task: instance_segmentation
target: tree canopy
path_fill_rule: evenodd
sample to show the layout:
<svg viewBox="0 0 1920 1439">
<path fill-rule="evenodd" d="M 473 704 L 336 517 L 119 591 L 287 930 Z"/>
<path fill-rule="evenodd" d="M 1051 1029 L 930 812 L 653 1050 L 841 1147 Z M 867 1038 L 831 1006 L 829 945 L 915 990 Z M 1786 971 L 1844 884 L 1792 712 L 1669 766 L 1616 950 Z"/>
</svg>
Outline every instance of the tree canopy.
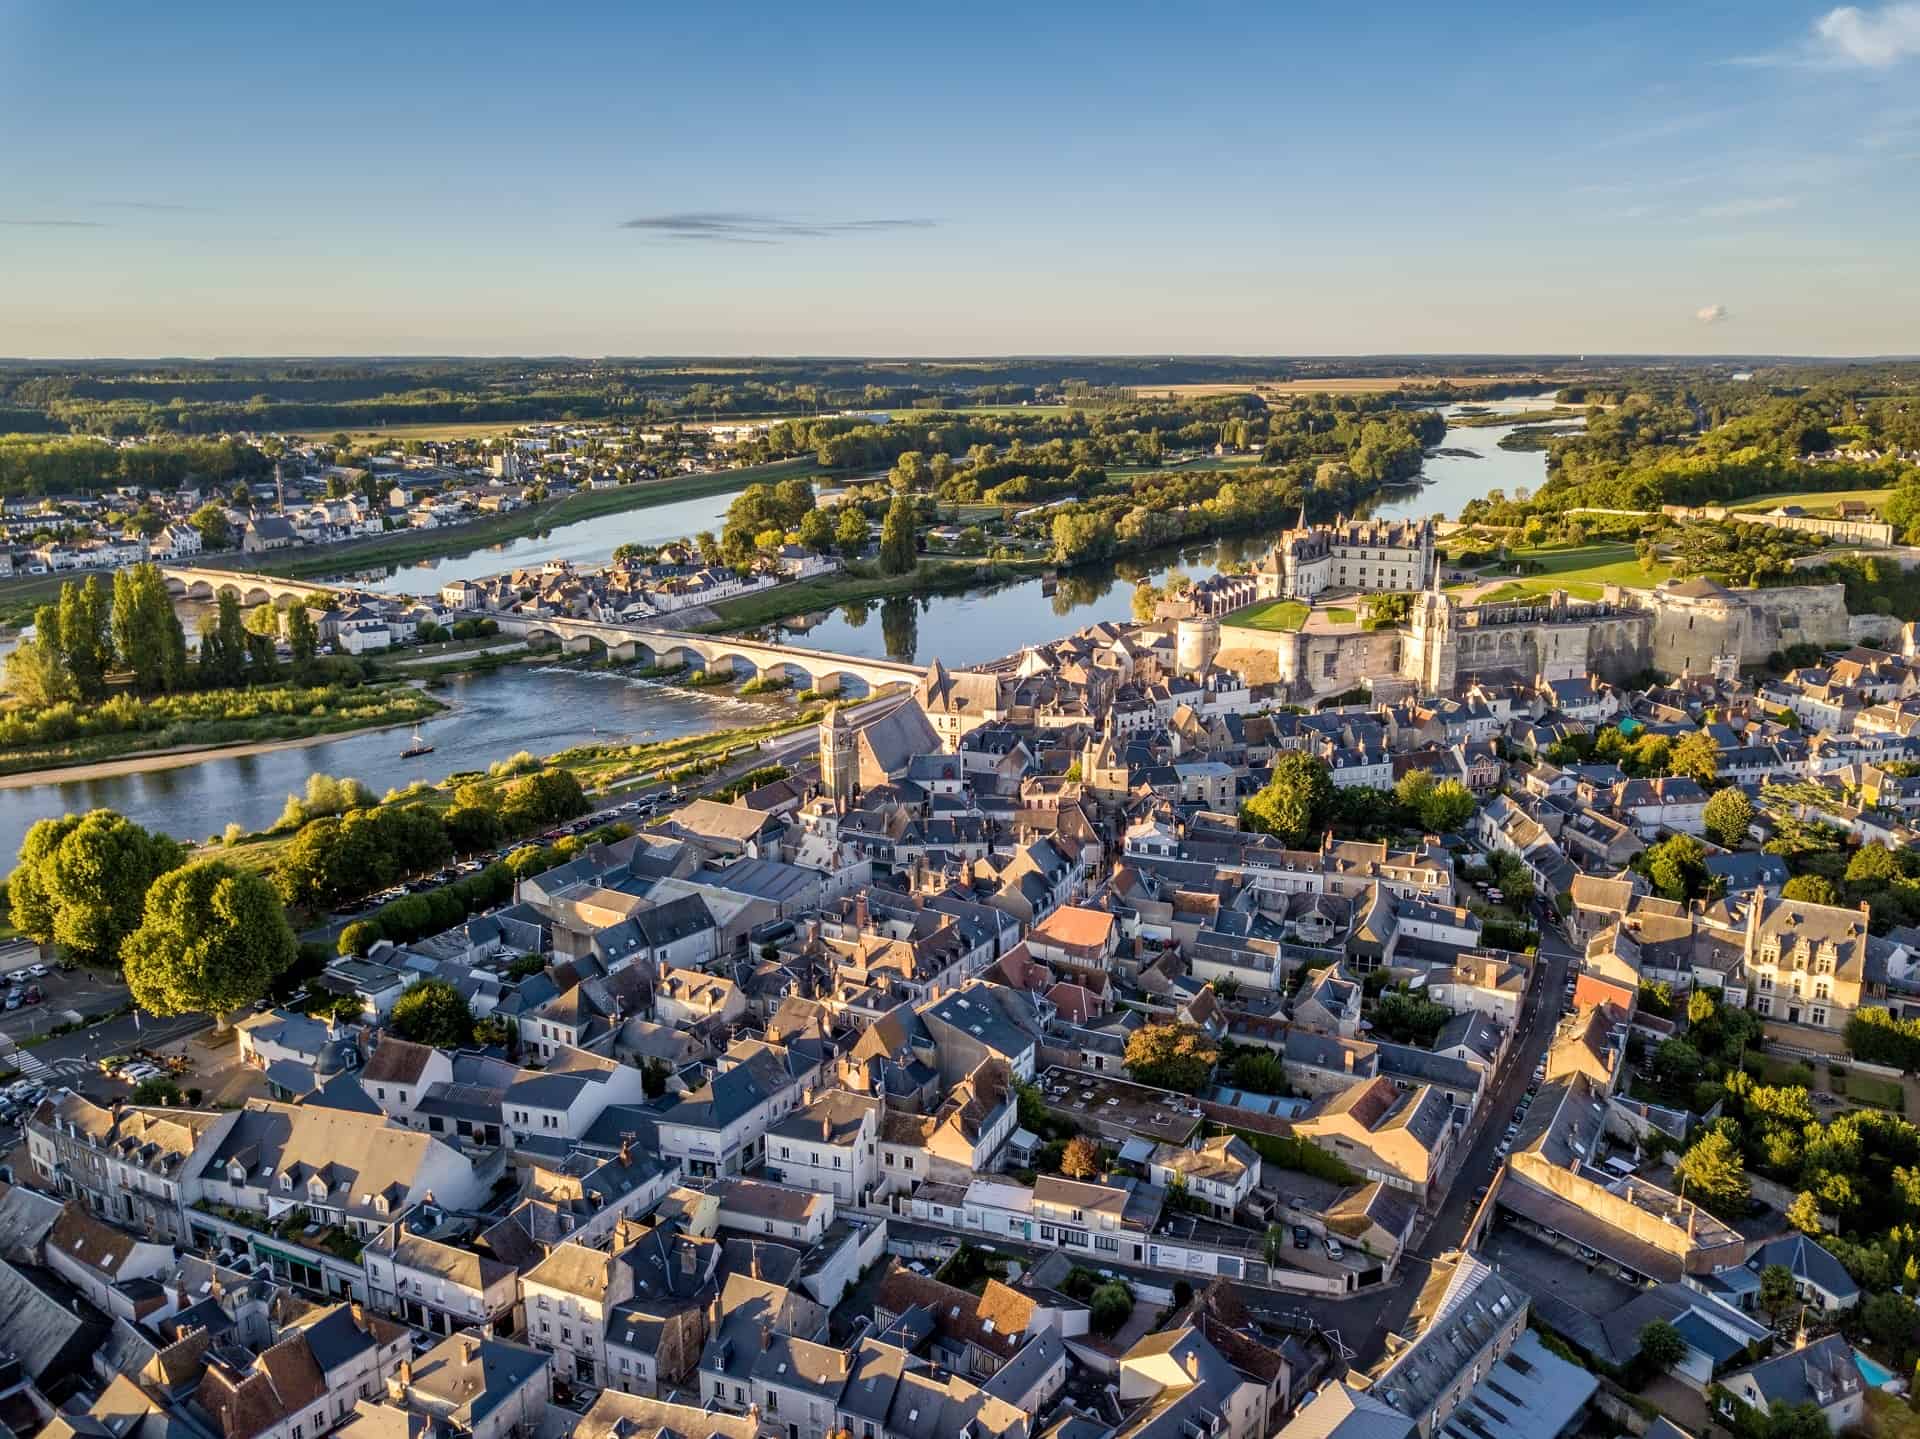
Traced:
<svg viewBox="0 0 1920 1439">
<path fill-rule="evenodd" d="M 1241 812 L 1242 823 L 1251 830 L 1275 835 L 1291 846 L 1302 846 L 1319 837 L 1333 808 L 1335 797 L 1329 769 L 1324 760 L 1300 751 L 1290 751 L 1275 758 L 1269 783 L 1244 803 Z"/>
<path fill-rule="evenodd" d="M 1132 1078 L 1137 1082 L 1159 1088 L 1198 1094 L 1207 1085 L 1219 1055 L 1217 1047 L 1199 1028 L 1184 1024 L 1150 1024 L 1137 1029 L 1129 1036 L 1124 1053 L 1124 1061 Z"/>
<path fill-rule="evenodd" d="M 263 876 L 215 859 L 174 869 L 160 877 L 147 892 L 142 922 L 122 946 L 126 979 L 136 1003 L 157 1015 L 228 1011 L 259 999 L 296 957 L 298 946 L 276 895 Z"/>
<path fill-rule="evenodd" d="M 393 1004 L 390 1019 L 393 1030 L 408 1040 L 441 1048 L 458 1048 L 472 1043 L 473 1017 L 468 1002 L 453 985 L 444 980 L 428 978 L 412 985 Z"/>
<path fill-rule="evenodd" d="M 14 925 L 43 944 L 59 944 L 74 961 L 92 967 L 118 964 L 122 943 L 141 923 L 144 899 L 152 882 L 183 863 L 184 849 L 168 836 L 152 833 L 112 810 L 98 809 L 86 815 L 40 820 L 27 833 L 9 889 Z"/>
</svg>

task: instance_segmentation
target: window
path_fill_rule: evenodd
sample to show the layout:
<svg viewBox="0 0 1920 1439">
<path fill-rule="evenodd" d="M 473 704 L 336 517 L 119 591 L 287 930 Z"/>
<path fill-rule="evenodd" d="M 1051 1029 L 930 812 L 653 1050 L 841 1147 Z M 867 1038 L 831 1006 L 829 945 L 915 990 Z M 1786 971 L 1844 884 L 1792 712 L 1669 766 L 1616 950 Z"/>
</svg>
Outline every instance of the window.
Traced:
<svg viewBox="0 0 1920 1439">
<path fill-rule="evenodd" d="M 1763 1016 L 1771 1016 L 1771 1000 L 1767 995 L 1763 994 L 1756 998 L 1755 1003 L 1756 1012 Z"/>
<path fill-rule="evenodd" d="M 1828 1012 L 1824 1007 L 1816 1006 L 1809 1010 L 1809 1023 L 1815 1026 L 1825 1027 L 1828 1022 Z"/>
<path fill-rule="evenodd" d="M 1095 1248 L 1104 1252 L 1117 1253 L 1119 1248 L 1118 1240 L 1112 1237 L 1101 1235 L 1095 1237 Z"/>
</svg>

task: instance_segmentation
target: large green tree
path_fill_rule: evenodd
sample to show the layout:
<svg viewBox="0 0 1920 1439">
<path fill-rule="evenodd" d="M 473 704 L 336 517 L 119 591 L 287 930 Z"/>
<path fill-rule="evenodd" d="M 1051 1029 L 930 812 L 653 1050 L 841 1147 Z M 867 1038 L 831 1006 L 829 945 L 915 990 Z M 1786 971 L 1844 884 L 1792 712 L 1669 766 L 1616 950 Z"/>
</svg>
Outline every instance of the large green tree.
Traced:
<svg viewBox="0 0 1920 1439">
<path fill-rule="evenodd" d="M 1290 751 L 1275 759 L 1268 784 L 1243 804 L 1240 817 L 1248 829 L 1279 836 L 1289 846 L 1301 846 L 1320 835 L 1332 810 L 1335 797 L 1329 769 L 1323 759 L 1298 751 Z"/>
<path fill-rule="evenodd" d="M 879 554 L 879 562 L 882 573 L 891 575 L 907 573 L 915 567 L 917 560 L 915 535 L 916 510 L 914 501 L 906 495 L 897 493 L 889 504 L 883 524 Z"/>
<path fill-rule="evenodd" d="M 1673 1167 L 1685 1196 L 1717 1212 L 1736 1213 L 1746 1202 L 1750 1194 L 1744 1159 L 1739 1146 L 1719 1127 L 1707 1130 Z"/>
<path fill-rule="evenodd" d="M 1198 1093 L 1207 1085 L 1218 1057 L 1218 1049 L 1200 1028 L 1184 1024 L 1149 1024 L 1135 1030 L 1129 1037 L 1124 1052 L 1124 1061 L 1132 1078 L 1137 1082 L 1159 1088 Z"/>
<path fill-rule="evenodd" d="M 1754 817 L 1753 805 L 1744 792 L 1735 786 L 1728 786 L 1712 795 L 1704 808 L 1703 815 L 1708 836 L 1717 844 L 1730 849 L 1737 848 L 1747 839 Z"/>
<path fill-rule="evenodd" d="M 111 599 L 106 583 L 99 574 L 93 574 L 83 583 L 73 582 L 62 585 L 58 611 L 61 648 L 78 695 L 82 700 L 97 700 L 105 695 L 107 675 L 114 661 L 111 628 Z"/>
<path fill-rule="evenodd" d="M 393 1030 L 406 1039 L 440 1048 L 456 1048 L 472 1043 L 473 1017 L 468 1002 L 451 983 L 438 979 L 425 979 L 407 989 L 393 1004 L 390 1019 Z"/>
<path fill-rule="evenodd" d="M 865 515 L 857 504 L 842 504 L 834 527 L 834 541 L 843 558 L 850 561 L 859 557 L 868 539 L 869 527 Z"/>
<path fill-rule="evenodd" d="M 1669 772 L 1675 775 L 1691 777 L 1704 785 L 1713 783 L 1717 776 L 1719 749 L 1711 736 L 1704 729 L 1686 735 L 1673 745 L 1667 760 Z"/>
<path fill-rule="evenodd" d="M 287 637 L 293 674 L 296 683 L 305 684 L 311 682 L 318 645 L 317 628 L 306 605 L 295 603 L 287 612 Z"/>
<path fill-rule="evenodd" d="M 184 636 L 158 567 L 143 563 L 116 572 L 113 591 L 112 618 L 113 639 L 122 663 L 131 671 L 136 691 L 148 695 L 179 688 L 185 676 L 176 673 L 175 650 L 184 658 Z"/>
<path fill-rule="evenodd" d="M 1705 865 L 1705 851 L 1700 842 L 1689 835 L 1678 834 L 1646 851 L 1644 858 L 1648 877 L 1662 896 L 1675 901 L 1686 901 L 1705 894 L 1711 880 Z"/>
<path fill-rule="evenodd" d="M 180 844 L 165 835 L 152 833 L 113 811 L 100 808 L 85 815 L 38 821 L 27 833 L 9 888 L 15 925 L 41 942 L 60 945 L 74 961 L 90 966 L 111 966 L 118 961 L 123 940 L 141 923 L 143 898 L 156 878 L 180 866 L 185 856 Z"/>
<path fill-rule="evenodd" d="M 1642 1326 L 1637 1335 L 1637 1359 L 1651 1373 L 1664 1373 L 1670 1370 L 1684 1358 L 1686 1346 L 1685 1340 L 1675 1326 L 1665 1320 L 1655 1319 Z"/>
<path fill-rule="evenodd" d="M 208 1011 L 216 1016 L 259 999 L 297 956 L 297 943 L 277 897 L 263 876 L 216 859 L 186 866 L 163 875 L 147 892 L 143 921 L 122 946 L 127 981 L 135 1002 L 159 1016 Z"/>
<path fill-rule="evenodd" d="M 215 615 L 203 618 L 201 624 L 200 670 L 202 681 L 210 687 L 229 688 L 244 683 L 247 662 L 246 633 L 238 598 L 230 591 L 223 591 L 219 597 Z"/>
</svg>

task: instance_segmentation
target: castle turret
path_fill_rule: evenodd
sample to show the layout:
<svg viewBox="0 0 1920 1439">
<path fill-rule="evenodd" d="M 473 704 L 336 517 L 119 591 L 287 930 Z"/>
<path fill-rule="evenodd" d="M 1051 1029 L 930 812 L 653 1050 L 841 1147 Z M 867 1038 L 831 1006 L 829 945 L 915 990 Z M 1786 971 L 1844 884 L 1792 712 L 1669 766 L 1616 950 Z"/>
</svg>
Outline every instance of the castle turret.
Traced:
<svg viewBox="0 0 1920 1439">
<path fill-rule="evenodd" d="M 1220 647 L 1220 622 L 1216 616 L 1196 614 L 1176 621 L 1176 664 L 1181 673 L 1196 676 L 1202 675 L 1210 666 Z"/>
</svg>

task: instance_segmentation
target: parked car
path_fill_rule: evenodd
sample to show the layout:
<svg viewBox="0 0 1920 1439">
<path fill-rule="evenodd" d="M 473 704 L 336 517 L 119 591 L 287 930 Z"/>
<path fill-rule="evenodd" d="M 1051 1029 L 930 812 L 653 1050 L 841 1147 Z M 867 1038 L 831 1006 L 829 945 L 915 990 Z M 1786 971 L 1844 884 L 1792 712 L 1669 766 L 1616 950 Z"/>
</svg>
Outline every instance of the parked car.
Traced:
<svg viewBox="0 0 1920 1439">
<path fill-rule="evenodd" d="M 42 963 L 36 963 L 28 967 L 28 973 L 35 978 L 45 978 L 50 972 L 48 966 Z"/>
<path fill-rule="evenodd" d="M 9 983 L 17 984 L 22 982 L 29 977 L 29 970 L 25 966 L 6 973 L 5 978 Z"/>
<path fill-rule="evenodd" d="M 1339 1242 L 1329 1236 L 1325 1241 L 1325 1250 L 1328 1258 L 1337 1261 L 1341 1260 L 1345 1253 Z"/>
<path fill-rule="evenodd" d="M 1310 1233 L 1304 1226 L 1294 1225 L 1292 1231 L 1292 1242 L 1294 1248 L 1304 1250 L 1308 1248 L 1310 1243 Z"/>
</svg>

